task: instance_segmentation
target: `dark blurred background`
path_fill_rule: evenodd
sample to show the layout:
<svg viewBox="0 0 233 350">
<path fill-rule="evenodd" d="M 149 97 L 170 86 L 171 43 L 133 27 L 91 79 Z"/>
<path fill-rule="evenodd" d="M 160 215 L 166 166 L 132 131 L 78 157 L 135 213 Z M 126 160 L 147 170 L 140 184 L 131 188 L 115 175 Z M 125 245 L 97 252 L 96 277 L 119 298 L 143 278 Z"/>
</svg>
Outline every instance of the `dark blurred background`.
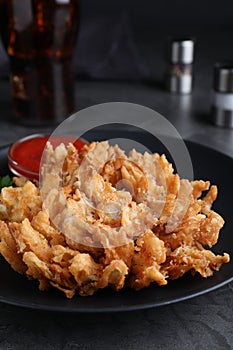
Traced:
<svg viewBox="0 0 233 350">
<path fill-rule="evenodd" d="M 143 1 L 139 0 L 81 0 L 82 6 L 83 14 L 93 17 L 100 16 L 110 16 L 123 11 L 127 11 L 137 28 L 143 29 L 148 28 L 155 28 L 159 25 L 176 25 L 180 26 L 184 25 L 195 25 L 193 26 L 202 25 L 203 27 L 212 26 L 220 26 L 223 28 L 228 28 L 233 26 L 233 2 L 230 0 L 215 0 L 211 1 L 205 0 L 165 0 L 161 1 L 151 0 L 147 0 Z"/>
<path fill-rule="evenodd" d="M 120 46 L 119 50 L 115 53 L 118 58 L 118 62 L 122 60 L 122 52 L 125 51 L 125 64 L 130 67 L 131 56 L 135 56 L 132 51 L 132 46 L 136 46 L 136 50 L 139 55 L 135 63 L 135 58 L 132 59 L 132 65 L 140 67 L 130 74 L 128 78 L 132 78 L 133 73 L 140 78 L 146 75 L 145 69 L 152 79 L 156 80 L 161 79 L 161 71 L 164 66 L 164 56 L 166 41 L 169 36 L 182 36 L 186 37 L 190 36 L 196 38 L 196 64 L 201 66 L 203 61 L 211 66 L 216 61 L 233 59 L 233 1 L 229 0 L 210 1 L 206 0 L 165 0 L 161 1 L 149 0 L 142 1 L 138 0 L 82 0 L 82 21 L 81 26 L 86 32 L 93 27 L 95 34 L 93 37 L 93 43 L 89 42 L 85 52 L 90 51 L 90 45 L 102 42 L 109 41 L 106 37 L 114 35 L 114 26 L 125 26 L 122 30 L 126 36 L 126 43 Z M 94 30 L 96 23 L 102 23 L 104 29 Z M 121 74 L 116 73 L 116 77 L 121 77 Z M 80 61 L 85 60 L 81 54 Z M 81 41 L 83 42 L 82 38 L 83 32 L 81 32 Z M 144 65 L 144 71 L 142 65 Z"/>
<path fill-rule="evenodd" d="M 161 1 L 151 0 L 81 0 L 81 20 L 80 33 L 74 62 L 76 75 L 83 78 L 99 79 L 140 80 L 146 79 L 161 80 L 165 64 L 165 48 L 167 38 L 172 36 L 191 37 L 196 38 L 195 63 L 201 68 L 202 63 L 212 66 L 215 61 L 233 59 L 233 0 L 216 0 L 212 1 L 204 0 L 165 0 Z M 0 61 L 0 75 L 5 73 L 5 65 L 2 70 Z"/>
</svg>

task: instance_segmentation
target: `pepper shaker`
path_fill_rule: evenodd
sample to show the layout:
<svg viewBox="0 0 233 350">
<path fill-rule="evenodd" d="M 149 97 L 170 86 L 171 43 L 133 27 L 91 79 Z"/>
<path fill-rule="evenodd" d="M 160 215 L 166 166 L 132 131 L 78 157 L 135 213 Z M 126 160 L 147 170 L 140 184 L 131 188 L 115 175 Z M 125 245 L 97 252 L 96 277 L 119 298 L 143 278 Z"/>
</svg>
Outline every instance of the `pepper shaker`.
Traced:
<svg viewBox="0 0 233 350">
<path fill-rule="evenodd" d="M 211 96 L 212 114 L 214 124 L 221 127 L 226 127 L 233 128 L 233 62 L 229 62 L 225 63 L 219 62 L 214 65 L 214 73 L 213 88 Z"/>
<path fill-rule="evenodd" d="M 173 39 L 170 43 L 168 54 L 168 64 L 166 78 L 166 86 L 167 90 L 173 93 L 186 94 L 191 93 L 193 85 L 193 71 L 194 49 L 194 41 L 191 39 Z"/>
</svg>

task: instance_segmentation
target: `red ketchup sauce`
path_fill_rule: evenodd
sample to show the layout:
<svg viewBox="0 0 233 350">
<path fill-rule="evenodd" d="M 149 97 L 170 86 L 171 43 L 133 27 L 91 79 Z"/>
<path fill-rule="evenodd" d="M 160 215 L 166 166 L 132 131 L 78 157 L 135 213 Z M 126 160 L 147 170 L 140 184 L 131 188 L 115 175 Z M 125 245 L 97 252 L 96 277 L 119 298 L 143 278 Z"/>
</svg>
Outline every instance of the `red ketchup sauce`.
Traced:
<svg viewBox="0 0 233 350">
<path fill-rule="evenodd" d="M 73 143 L 79 153 L 85 144 L 89 142 L 83 139 L 78 139 L 73 142 L 74 138 L 69 138 L 68 136 L 62 137 L 53 137 L 36 134 L 21 139 L 15 142 L 10 148 L 8 154 L 8 164 L 11 171 L 16 175 L 20 176 L 24 176 L 30 179 L 39 179 L 40 163 L 43 152 L 47 141 L 51 138 L 53 147 L 55 147 L 62 143 L 66 145 L 70 142 Z"/>
</svg>

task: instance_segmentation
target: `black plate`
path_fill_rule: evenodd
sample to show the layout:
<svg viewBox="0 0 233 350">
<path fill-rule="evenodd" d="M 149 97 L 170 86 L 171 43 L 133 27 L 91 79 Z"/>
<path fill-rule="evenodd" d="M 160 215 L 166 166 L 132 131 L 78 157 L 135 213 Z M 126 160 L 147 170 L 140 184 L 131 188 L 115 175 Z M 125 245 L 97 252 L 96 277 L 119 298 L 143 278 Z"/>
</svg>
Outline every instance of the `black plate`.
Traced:
<svg viewBox="0 0 233 350">
<path fill-rule="evenodd" d="M 151 307 L 156 307 L 180 301 L 206 293 L 220 287 L 233 280 L 233 259 L 229 264 L 225 264 L 214 276 L 207 279 L 202 278 L 197 275 L 193 277 L 189 274 L 175 281 L 170 281 L 166 287 L 160 287 L 154 285 L 137 292 L 132 290 L 126 289 L 117 293 L 109 289 L 101 291 L 90 297 L 82 297 L 76 296 L 71 300 L 66 300 L 63 294 L 55 290 L 44 292 L 39 292 L 37 281 L 30 281 L 25 277 L 18 274 L 13 271 L 3 258 L 0 258 L 0 301 L 6 303 L 36 309 L 41 309 L 54 311 L 75 312 L 110 312 L 143 309 Z M 233 187 L 232 183 L 233 175 L 233 159 L 216 151 L 194 143 L 186 142 L 191 155 L 195 172 L 195 178 L 208 179 L 219 186 L 219 195 L 214 208 L 226 219 L 226 224 L 222 230 L 218 244 L 214 247 L 214 251 L 219 253 L 228 252 L 233 258 L 233 237 L 232 233 L 233 221 L 232 209 Z M 0 148 L 0 174 L 4 174 L 8 172 L 7 161 L 7 147 Z"/>
</svg>

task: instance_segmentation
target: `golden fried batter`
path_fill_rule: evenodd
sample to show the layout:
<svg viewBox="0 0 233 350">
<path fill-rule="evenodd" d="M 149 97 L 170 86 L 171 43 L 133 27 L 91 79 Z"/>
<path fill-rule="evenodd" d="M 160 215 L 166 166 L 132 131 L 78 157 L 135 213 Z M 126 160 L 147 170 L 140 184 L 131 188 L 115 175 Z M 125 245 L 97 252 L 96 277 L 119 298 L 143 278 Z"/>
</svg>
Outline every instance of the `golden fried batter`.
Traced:
<svg viewBox="0 0 233 350">
<path fill-rule="evenodd" d="M 99 289 L 110 287 L 117 291 L 127 286 L 138 290 L 155 282 L 159 285 L 166 285 L 170 279 L 177 279 L 189 270 L 193 274 L 198 273 L 204 277 L 209 277 L 225 263 L 229 262 L 229 254 L 216 255 L 204 246 L 212 247 L 218 240 L 219 233 L 224 223 L 224 219 L 210 208 L 217 196 L 217 186 L 211 186 L 209 181 L 196 180 L 192 182 L 179 178 L 164 155 L 145 153 L 141 154 L 132 149 L 128 157 L 117 145 L 112 147 L 107 142 L 93 143 L 84 148 L 79 156 L 73 145 L 67 147 L 60 145 L 55 150 L 48 144 L 45 156 L 45 162 L 42 173 L 43 181 L 41 189 L 25 178 L 14 178 L 16 187 L 3 188 L 0 194 L 0 252 L 16 272 L 28 275 L 28 279 L 38 279 L 40 290 L 46 290 L 52 286 L 64 293 L 67 298 L 72 298 L 76 292 L 80 295 L 91 295 Z M 203 198 L 203 192 L 207 192 Z"/>
</svg>

